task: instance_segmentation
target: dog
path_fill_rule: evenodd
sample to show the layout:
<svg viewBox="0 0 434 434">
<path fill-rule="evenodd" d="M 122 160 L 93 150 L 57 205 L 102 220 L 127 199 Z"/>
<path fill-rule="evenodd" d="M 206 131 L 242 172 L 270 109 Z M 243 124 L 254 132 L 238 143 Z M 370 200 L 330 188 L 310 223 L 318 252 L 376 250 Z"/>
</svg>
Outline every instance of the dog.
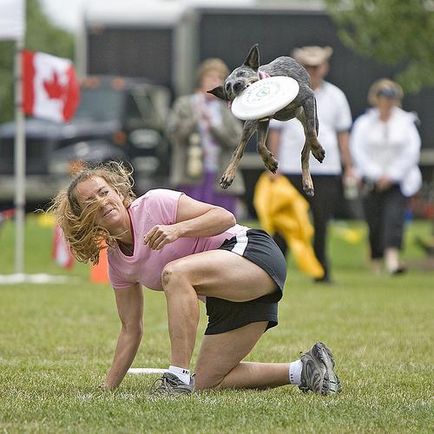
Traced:
<svg viewBox="0 0 434 434">
<path fill-rule="evenodd" d="M 222 85 L 208 91 L 215 96 L 224 100 L 231 102 L 245 90 L 248 86 L 264 77 L 285 76 L 295 79 L 299 85 L 299 92 L 293 101 L 270 117 L 262 119 L 245 121 L 240 142 L 236 148 L 229 164 L 220 180 L 220 186 L 226 190 L 232 183 L 247 144 L 253 133 L 257 131 L 257 149 L 267 169 L 275 173 L 279 164 L 266 146 L 266 142 L 269 124 L 271 118 L 284 121 L 296 118 L 302 123 L 305 135 L 305 142 L 301 153 L 302 183 L 304 192 L 309 196 L 314 196 L 314 188 L 309 168 L 309 157 L 310 151 L 318 161 L 322 162 L 325 156 L 325 152 L 317 139 L 319 128 L 316 101 L 313 91 L 310 87 L 310 78 L 305 68 L 292 58 L 285 56 L 279 57 L 267 64 L 260 66 L 260 56 L 258 44 L 255 44 L 250 50 L 243 64 L 232 71 Z"/>
</svg>

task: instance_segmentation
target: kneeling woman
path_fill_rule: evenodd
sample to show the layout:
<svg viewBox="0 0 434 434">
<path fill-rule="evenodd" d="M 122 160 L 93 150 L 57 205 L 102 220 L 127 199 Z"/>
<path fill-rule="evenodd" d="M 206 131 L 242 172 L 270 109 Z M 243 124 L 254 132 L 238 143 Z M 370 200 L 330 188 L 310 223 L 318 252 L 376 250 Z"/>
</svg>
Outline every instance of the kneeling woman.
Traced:
<svg viewBox="0 0 434 434">
<path fill-rule="evenodd" d="M 52 208 L 75 257 L 78 261 L 97 263 L 102 242 L 108 244 L 109 275 L 115 294 L 118 312 L 122 325 L 112 365 L 106 376 L 103 387 L 112 390 L 119 385 L 133 362 L 142 337 L 143 321 L 143 298 L 142 285 L 157 291 L 163 291 L 166 298 L 171 348 L 171 365 L 154 389 L 158 393 L 185 393 L 210 388 L 270 388 L 291 383 L 299 386 L 301 390 L 325 394 L 337 393 L 341 388 L 334 370 L 334 360 L 330 351 L 323 343 L 317 343 L 297 361 L 290 363 L 254 363 L 242 362 L 265 331 L 277 324 L 277 303 L 281 299 L 286 275 L 286 262 L 278 247 L 266 233 L 236 224 L 234 216 L 225 209 L 197 201 L 179 192 L 163 189 L 151 190 L 139 198 L 134 197 L 131 174 L 122 165 L 111 163 L 80 172 L 67 188 L 56 196 Z M 209 321 L 201 346 L 194 377 L 190 373 L 190 363 L 195 342 L 199 316 L 198 296 L 206 297 L 206 305 Z"/>
</svg>

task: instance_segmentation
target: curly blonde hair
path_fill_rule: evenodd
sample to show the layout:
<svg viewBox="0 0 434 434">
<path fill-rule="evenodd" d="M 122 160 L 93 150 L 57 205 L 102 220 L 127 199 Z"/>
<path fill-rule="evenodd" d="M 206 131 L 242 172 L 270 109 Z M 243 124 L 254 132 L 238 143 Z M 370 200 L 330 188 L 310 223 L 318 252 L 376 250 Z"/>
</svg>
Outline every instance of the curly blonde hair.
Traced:
<svg viewBox="0 0 434 434">
<path fill-rule="evenodd" d="M 92 168 L 87 167 L 76 175 L 67 188 L 59 192 L 53 200 L 51 205 L 47 211 L 54 213 L 57 223 L 61 228 L 75 258 L 81 262 L 96 264 L 99 262 L 99 254 L 105 243 L 113 246 L 118 238 L 111 235 L 107 230 L 96 223 L 97 212 L 101 206 L 98 200 L 82 209 L 76 196 L 76 187 L 82 182 L 95 177 L 99 177 L 105 180 L 123 199 L 123 204 L 127 209 L 135 198 L 133 190 L 134 183 L 131 170 L 121 163 L 112 161 L 113 162 L 104 163 Z"/>
</svg>

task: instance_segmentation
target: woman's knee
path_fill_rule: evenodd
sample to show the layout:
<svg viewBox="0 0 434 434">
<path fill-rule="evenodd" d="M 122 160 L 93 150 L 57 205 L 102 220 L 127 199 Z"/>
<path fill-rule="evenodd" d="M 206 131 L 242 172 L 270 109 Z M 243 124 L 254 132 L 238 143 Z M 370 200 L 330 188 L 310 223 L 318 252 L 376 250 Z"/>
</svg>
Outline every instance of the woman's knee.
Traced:
<svg viewBox="0 0 434 434">
<path fill-rule="evenodd" d="M 167 264 L 163 269 L 161 274 L 161 278 L 162 286 L 164 291 L 169 291 L 174 286 L 173 283 L 176 283 L 179 287 L 179 283 L 183 280 L 188 278 L 187 273 L 185 269 L 182 265 L 182 261 L 176 260 Z"/>
<path fill-rule="evenodd" d="M 225 375 L 220 375 L 217 373 L 211 374 L 199 369 L 195 373 L 195 390 L 197 391 L 213 389 L 218 389 L 221 383 L 223 382 Z"/>
</svg>

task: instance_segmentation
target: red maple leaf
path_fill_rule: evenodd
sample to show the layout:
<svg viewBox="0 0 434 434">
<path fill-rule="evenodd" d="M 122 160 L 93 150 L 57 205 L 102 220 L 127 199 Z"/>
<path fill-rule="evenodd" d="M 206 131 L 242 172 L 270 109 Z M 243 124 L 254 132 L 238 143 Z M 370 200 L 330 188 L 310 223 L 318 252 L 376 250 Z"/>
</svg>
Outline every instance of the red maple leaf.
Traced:
<svg viewBox="0 0 434 434">
<path fill-rule="evenodd" d="M 64 94 L 65 96 L 66 87 L 60 84 L 58 74 L 54 71 L 53 70 L 53 74 L 50 80 L 44 80 L 43 83 L 45 89 L 50 99 L 63 99 Z"/>
</svg>

